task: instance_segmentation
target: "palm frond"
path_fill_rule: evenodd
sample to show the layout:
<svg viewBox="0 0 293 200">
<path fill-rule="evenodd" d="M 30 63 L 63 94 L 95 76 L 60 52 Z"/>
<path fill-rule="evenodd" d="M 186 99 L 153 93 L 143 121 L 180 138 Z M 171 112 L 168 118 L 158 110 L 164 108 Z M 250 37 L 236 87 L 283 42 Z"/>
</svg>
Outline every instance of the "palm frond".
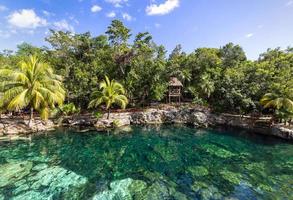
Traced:
<svg viewBox="0 0 293 200">
<path fill-rule="evenodd" d="M 26 99 L 26 94 L 27 96 L 28 89 L 26 89 L 16 96 L 11 100 L 7 107 L 8 110 L 18 110 L 23 108 L 27 106 L 28 102 Z"/>
</svg>

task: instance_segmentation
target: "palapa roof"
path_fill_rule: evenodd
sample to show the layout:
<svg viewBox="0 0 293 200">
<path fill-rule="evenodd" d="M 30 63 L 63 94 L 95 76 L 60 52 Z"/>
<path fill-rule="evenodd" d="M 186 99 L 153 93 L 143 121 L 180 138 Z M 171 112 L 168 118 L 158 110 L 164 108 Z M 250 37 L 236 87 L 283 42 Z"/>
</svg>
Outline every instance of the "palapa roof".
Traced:
<svg viewBox="0 0 293 200">
<path fill-rule="evenodd" d="M 178 86 L 183 87 L 183 84 L 175 77 L 170 77 L 169 86 Z"/>
</svg>

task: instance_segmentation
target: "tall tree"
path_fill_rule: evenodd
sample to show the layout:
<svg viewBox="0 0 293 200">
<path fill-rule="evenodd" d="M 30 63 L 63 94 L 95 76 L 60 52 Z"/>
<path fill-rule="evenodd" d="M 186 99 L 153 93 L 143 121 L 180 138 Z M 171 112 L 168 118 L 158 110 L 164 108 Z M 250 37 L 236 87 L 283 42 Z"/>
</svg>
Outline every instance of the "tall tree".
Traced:
<svg viewBox="0 0 293 200">
<path fill-rule="evenodd" d="M 62 105 L 65 97 L 65 92 L 62 85 L 62 77 L 55 74 L 52 68 L 45 62 L 44 62 L 35 56 L 31 56 L 26 59 L 20 62 L 18 68 L 14 70 L 8 69 L 4 69 L 0 70 L 0 76 L 5 78 L 5 81 L 2 82 L 0 88 L 3 93 L 3 95 L 0 101 L 5 105 L 8 110 L 19 110 L 28 107 L 31 109 L 30 119 L 29 126 L 33 119 L 33 111 L 35 110 L 39 112 L 41 116 L 41 118 L 46 120 L 48 117 L 51 109 L 58 105 Z"/>
<path fill-rule="evenodd" d="M 133 56 L 133 52 L 129 47 L 128 41 L 131 36 L 130 29 L 126 28 L 122 21 L 117 20 L 113 20 L 107 30 L 106 33 L 108 36 L 110 43 L 114 50 L 113 57 L 119 70 L 122 75 L 121 79 L 124 79 L 126 74 L 126 68 L 130 61 Z"/>
<path fill-rule="evenodd" d="M 92 37 L 90 33 L 76 34 L 52 31 L 51 35 L 47 39 L 53 48 L 52 50 L 48 50 L 48 58 L 58 73 L 64 77 L 65 86 L 68 92 L 67 101 L 72 102 L 80 107 L 86 108 L 90 100 L 90 96 L 96 87 L 99 79 L 103 78 L 104 74 L 110 74 L 115 73 L 114 62 L 112 58 L 112 51 L 107 41 L 107 37 L 103 35 L 96 37 Z"/>
<path fill-rule="evenodd" d="M 242 47 L 238 45 L 234 45 L 233 43 L 229 43 L 224 46 L 220 48 L 220 54 L 223 62 L 223 66 L 226 67 L 234 67 L 238 65 L 240 63 L 247 60 L 245 53 L 242 48 Z"/>
<path fill-rule="evenodd" d="M 104 103 L 106 104 L 106 108 L 108 111 L 107 119 L 109 119 L 110 111 L 111 108 L 113 104 L 117 104 L 123 109 L 125 109 L 127 104 L 128 104 L 128 100 L 126 96 L 125 95 L 125 90 L 123 86 L 119 83 L 114 80 L 110 81 L 108 77 L 106 75 L 105 80 L 104 80 L 100 83 L 99 90 L 95 91 L 93 94 L 93 98 L 94 98 L 89 104 L 89 108 L 95 108 L 99 106 L 100 104 Z"/>
</svg>

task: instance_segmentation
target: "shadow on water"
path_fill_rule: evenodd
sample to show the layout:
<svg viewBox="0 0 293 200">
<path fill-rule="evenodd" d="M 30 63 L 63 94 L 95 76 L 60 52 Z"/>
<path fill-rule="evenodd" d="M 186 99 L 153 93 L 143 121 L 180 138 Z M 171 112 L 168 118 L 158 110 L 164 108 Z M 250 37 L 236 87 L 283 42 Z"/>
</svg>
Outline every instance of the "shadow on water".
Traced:
<svg viewBox="0 0 293 200">
<path fill-rule="evenodd" d="M 34 136 L 31 142 L 17 141 L 0 143 L 0 160 L 1 164 L 14 160 L 32 160 L 35 166 L 44 162 L 50 166 L 58 166 L 87 178 L 89 183 L 83 197 L 90 197 L 95 193 L 107 189 L 110 182 L 127 178 L 142 180 L 149 185 L 156 183 L 166 185 L 184 194 L 190 199 L 199 198 L 216 199 L 221 197 L 233 197 L 245 200 L 245 195 L 251 199 L 272 199 L 276 197 L 286 199 L 290 191 L 289 187 L 280 187 L 279 183 L 292 185 L 293 173 L 293 145 L 277 138 L 254 134 L 241 129 L 195 129 L 191 127 L 180 125 L 163 125 L 161 126 L 132 126 L 130 132 L 104 132 L 98 133 L 94 131 L 79 133 L 73 130 L 58 130 L 49 134 Z"/>
</svg>

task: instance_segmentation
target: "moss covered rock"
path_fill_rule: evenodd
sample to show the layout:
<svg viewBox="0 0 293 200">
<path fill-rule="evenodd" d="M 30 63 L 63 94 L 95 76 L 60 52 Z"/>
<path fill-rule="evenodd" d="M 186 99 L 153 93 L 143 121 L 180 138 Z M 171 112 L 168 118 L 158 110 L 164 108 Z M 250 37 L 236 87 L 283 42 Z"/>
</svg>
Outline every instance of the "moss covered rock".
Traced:
<svg viewBox="0 0 293 200">
<path fill-rule="evenodd" d="M 191 187 L 193 191 L 197 193 L 200 198 L 200 199 L 204 200 L 213 199 L 221 199 L 223 198 L 222 195 L 217 188 L 211 185 L 211 186 L 206 184 L 206 183 L 198 181 L 195 181 Z"/>
<path fill-rule="evenodd" d="M 242 176 L 240 175 L 242 174 L 238 174 L 230 171 L 224 170 L 220 172 L 221 175 L 223 179 L 227 180 L 228 181 L 233 184 L 239 185 L 241 181 Z"/>
<path fill-rule="evenodd" d="M 215 145 L 209 144 L 205 144 L 207 145 L 203 145 L 204 148 L 206 152 L 210 153 L 211 154 L 221 158 L 229 158 L 235 156 L 235 154 L 225 149 L 219 147 Z"/>
<path fill-rule="evenodd" d="M 113 200 L 118 199 L 129 200 L 134 199 L 132 198 L 136 196 L 138 197 L 143 196 L 142 192 L 147 186 L 145 182 L 138 180 L 134 180 L 130 178 L 112 182 L 110 185 L 110 189 L 102 192 L 98 194 L 93 197 L 93 200 Z"/>
<path fill-rule="evenodd" d="M 186 170 L 193 176 L 196 177 L 205 176 L 209 174 L 208 170 L 204 167 L 202 166 L 192 166 L 194 167 L 190 167 Z"/>
</svg>

